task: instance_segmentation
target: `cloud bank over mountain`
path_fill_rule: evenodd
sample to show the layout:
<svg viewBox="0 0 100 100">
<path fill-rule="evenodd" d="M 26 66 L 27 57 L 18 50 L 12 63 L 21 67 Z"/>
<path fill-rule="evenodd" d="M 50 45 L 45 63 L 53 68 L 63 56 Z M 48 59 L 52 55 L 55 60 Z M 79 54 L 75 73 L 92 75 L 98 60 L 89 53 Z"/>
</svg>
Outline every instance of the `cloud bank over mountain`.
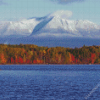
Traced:
<svg viewBox="0 0 100 100">
<path fill-rule="evenodd" d="M 51 14 L 50 16 L 56 17 L 59 18 L 68 19 L 72 16 L 72 12 L 67 10 L 66 11 L 62 10 L 58 10 L 60 11 L 57 11 Z"/>
</svg>

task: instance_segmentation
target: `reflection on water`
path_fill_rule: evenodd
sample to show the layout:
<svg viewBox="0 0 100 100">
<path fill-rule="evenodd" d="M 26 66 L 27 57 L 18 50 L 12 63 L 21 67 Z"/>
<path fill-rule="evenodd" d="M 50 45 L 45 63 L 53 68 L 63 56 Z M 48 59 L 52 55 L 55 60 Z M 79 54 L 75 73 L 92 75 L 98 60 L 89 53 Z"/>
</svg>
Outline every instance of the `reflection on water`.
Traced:
<svg viewBox="0 0 100 100">
<path fill-rule="evenodd" d="M 38 66 L 28 65 L 24 67 L 25 66 L 19 65 L 17 66 L 13 65 L 14 66 L 9 66 L 9 68 L 15 66 L 13 70 L 12 69 L 8 70 L 7 69 L 8 66 L 5 66 L 7 68 L 4 71 L 3 68 L 4 66 L 0 66 L 0 69 L 2 69 L 0 72 L 0 100 L 85 100 L 85 96 L 88 95 L 91 90 L 99 83 L 100 75 L 99 68 L 100 70 L 99 65 L 94 66 L 94 65 L 89 69 L 90 66 L 86 66 L 88 65 L 82 67 L 81 65 L 75 66 L 77 65 L 70 66 L 72 65 L 65 66 L 62 65 L 58 66 L 58 65 L 54 67 L 50 65 L 41 66 L 39 64 Z M 89 100 L 99 100 L 100 96 L 100 88 L 98 87 L 94 93 L 92 93 L 88 99 Z M 23 69 L 23 67 L 28 69 L 29 70 L 24 69 L 24 70 L 19 70 L 18 67 L 22 68 Z M 94 71 L 91 69 L 98 69 L 98 71 L 94 70 Z M 47 66 L 47 68 L 45 67 Z M 30 69 L 31 67 L 31 71 Z M 78 68 L 79 70 L 77 70 Z M 80 69 L 79 68 L 80 66 Z M 86 70 L 83 70 L 84 69 Z"/>
</svg>

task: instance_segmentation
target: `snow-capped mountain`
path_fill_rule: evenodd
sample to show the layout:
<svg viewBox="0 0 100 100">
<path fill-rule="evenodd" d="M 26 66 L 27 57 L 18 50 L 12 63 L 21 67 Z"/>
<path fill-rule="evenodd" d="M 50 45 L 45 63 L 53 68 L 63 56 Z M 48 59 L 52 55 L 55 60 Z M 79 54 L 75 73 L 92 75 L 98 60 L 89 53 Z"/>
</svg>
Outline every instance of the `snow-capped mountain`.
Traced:
<svg viewBox="0 0 100 100">
<path fill-rule="evenodd" d="M 75 20 L 77 21 L 67 19 L 64 15 L 64 18 L 62 14 L 61 16 L 62 13 L 60 12 L 56 12 L 48 16 L 40 23 L 34 28 L 32 34 L 30 35 L 44 36 L 48 36 L 46 35 L 53 36 L 51 35 L 55 36 L 60 37 L 58 36 L 62 37 L 64 36 L 77 37 L 100 37 L 100 26 L 94 23 L 87 20 Z"/>
<path fill-rule="evenodd" d="M 94 23 L 87 20 L 71 20 L 67 19 L 72 15 L 72 13 L 63 11 L 57 11 L 57 12 L 50 14 L 47 16 L 39 18 L 35 18 L 27 19 L 19 21 L 14 21 L 0 22 L 0 35 L 1 37 L 10 36 L 21 37 L 26 36 L 24 37 L 28 36 L 32 36 L 34 37 L 38 36 L 40 37 L 40 36 L 44 37 L 48 36 L 63 37 L 89 37 L 93 38 L 95 37 L 100 38 L 100 26 Z"/>
<path fill-rule="evenodd" d="M 0 22 L 0 35 L 3 36 L 7 36 L 11 35 L 15 36 L 13 35 L 18 36 L 27 36 L 31 34 L 34 28 L 40 21 L 37 21 L 34 17 L 34 19 L 25 20 L 27 19 L 19 21 L 12 22 L 14 21 L 3 22 Z"/>
</svg>

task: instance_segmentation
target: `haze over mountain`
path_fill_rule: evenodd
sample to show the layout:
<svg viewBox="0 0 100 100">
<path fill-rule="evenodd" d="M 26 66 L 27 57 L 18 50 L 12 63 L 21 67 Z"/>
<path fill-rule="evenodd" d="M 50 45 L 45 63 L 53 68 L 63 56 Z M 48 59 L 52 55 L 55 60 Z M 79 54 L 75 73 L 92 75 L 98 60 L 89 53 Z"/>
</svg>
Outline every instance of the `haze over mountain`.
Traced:
<svg viewBox="0 0 100 100">
<path fill-rule="evenodd" d="M 69 20 L 69 17 L 73 14 L 69 11 L 59 11 L 55 12 L 44 17 L 38 18 L 25 19 L 20 21 L 12 21 L 0 22 L 0 35 L 1 37 L 10 36 L 21 37 L 26 36 L 24 37 L 29 36 L 34 36 L 32 37 L 40 36 L 44 37 L 48 36 L 63 37 L 78 37 L 95 38 L 100 38 L 100 26 L 88 20 Z"/>
</svg>

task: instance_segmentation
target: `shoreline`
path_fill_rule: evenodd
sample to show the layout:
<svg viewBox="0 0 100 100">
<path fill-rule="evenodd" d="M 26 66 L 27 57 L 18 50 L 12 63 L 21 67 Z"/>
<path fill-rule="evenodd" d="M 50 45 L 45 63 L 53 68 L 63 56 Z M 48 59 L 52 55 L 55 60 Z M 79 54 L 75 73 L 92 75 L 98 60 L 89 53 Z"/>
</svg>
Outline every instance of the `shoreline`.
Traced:
<svg viewBox="0 0 100 100">
<path fill-rule="evenodd" d="M 100 64 L 0 64 L 1 65 L 100 65 Z"/>
</svg>

